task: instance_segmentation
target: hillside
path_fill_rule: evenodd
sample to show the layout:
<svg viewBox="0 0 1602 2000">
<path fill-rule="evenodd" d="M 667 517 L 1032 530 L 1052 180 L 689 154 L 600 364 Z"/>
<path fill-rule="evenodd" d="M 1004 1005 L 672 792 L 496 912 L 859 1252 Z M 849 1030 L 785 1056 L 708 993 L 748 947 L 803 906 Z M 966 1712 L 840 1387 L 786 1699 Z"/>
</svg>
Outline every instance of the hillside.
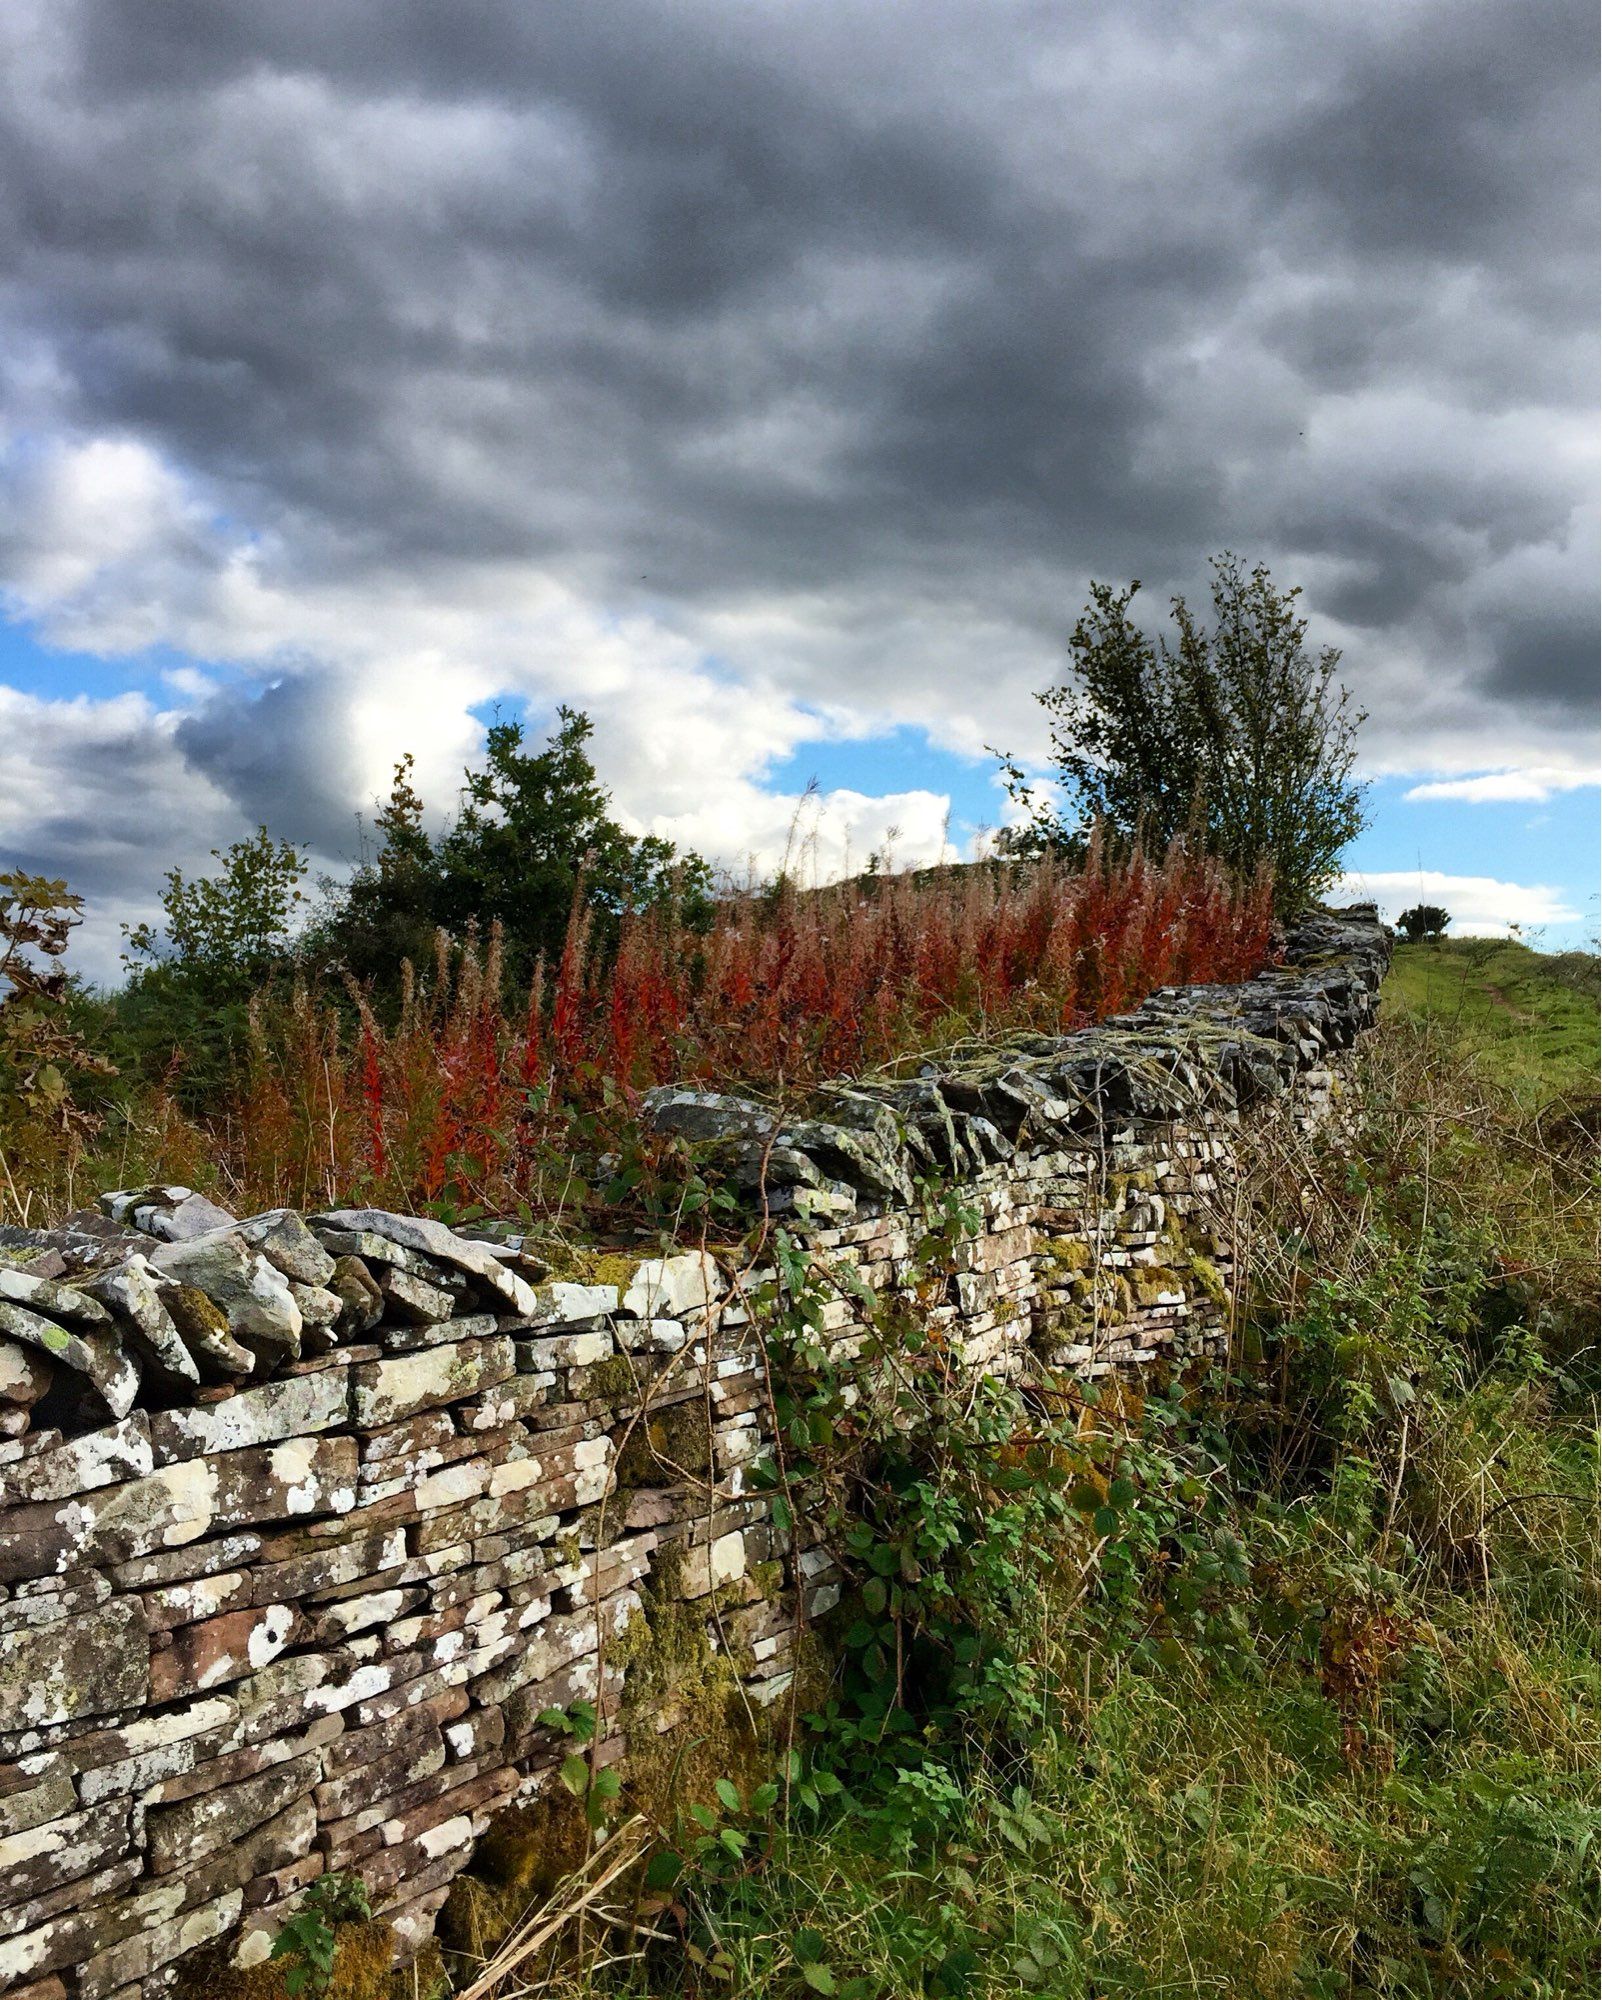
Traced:
<svg viewBox="0 0 1602 2000">
<path fill-rule="evenodd" d="M 1599 1048 L 1598 959 L 1586 953 L 1543 954 L 1515 941 L 1464 937 L 1423 944 L 1398 944 L 1383 994 L 1387 1008 L 1412 1019 L 1433 1021 L 1450 1030 L 1454 1041 L 1487 1062 L 1494 1072 L 1523 1092 L 1565 1095 L 1574 1092 L 1596 1093 Z"/>
</svg>

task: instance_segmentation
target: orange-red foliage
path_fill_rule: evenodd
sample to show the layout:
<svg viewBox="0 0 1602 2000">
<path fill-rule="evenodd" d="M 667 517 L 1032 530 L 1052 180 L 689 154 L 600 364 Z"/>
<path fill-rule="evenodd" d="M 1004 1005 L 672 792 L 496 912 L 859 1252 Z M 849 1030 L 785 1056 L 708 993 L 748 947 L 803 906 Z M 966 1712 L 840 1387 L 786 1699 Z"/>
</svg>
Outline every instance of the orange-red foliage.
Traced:
<svg viewBox="0 0 1602 2000">
<path fill-rule="evenodd" d="M 570 1204 L 578 1137 L 604 1140 L 647 1086 L 672 1080 L 792 1091 L 829 1076 L 860 1072 L 967 1037 L 1027 1030 L 1062 1032 L 1128 1009 L 1161 985 L 1249 978 L 1266 961 L 1272 901 L 1267 880 L 1239 890 L 1216 863 L 1176 847 L 1160 864 L 1141 855 L 1109 860 L 1095 845 L 1082 868 L 1049 861 L 864 880 L 803 894 L 789 888 L 720 900 L 704 934 L 663 916 L 626 918 L 610 955 L 594 950 L 590 911 L 577 907 L 554 978 L 541 967 L 525 1007 L 502 1006 L 498 940 L 452 954 L 443 941 L 427 991 L 408 978 L 397 1024 L 386 1030 L 358 996 L 359 1032 L 350 1036 L 337 1009 L 299 997 L 287 1020 L 257 1039 L 245 1093 L 218 1128 L 224 1174 L 254 1199 L 307 1201 L 360 1191 L 400 1205 L 467 1197 L 497 1208 Z"/>
</svg>

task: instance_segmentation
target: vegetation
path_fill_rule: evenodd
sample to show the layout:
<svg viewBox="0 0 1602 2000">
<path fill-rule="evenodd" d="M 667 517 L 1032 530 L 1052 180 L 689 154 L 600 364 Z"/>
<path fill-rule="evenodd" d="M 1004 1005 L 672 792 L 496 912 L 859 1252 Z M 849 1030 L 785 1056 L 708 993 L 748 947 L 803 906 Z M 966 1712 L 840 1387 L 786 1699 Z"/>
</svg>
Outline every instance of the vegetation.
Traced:
<svg viewBox="0 0 1602 2000">
<path fill-rule="evenodd" d="M 1051 718 L 1052 762 L 1066 797 L 1061 808 L 1038 804 L 1022 768 L 1004 759 L 1010 792 L 1029 814 L 1016 846 L 1074 851 L 1095 825 L 1126 841 L 1143 840 L 1160 849 L 1183 834 L 1223 859 L 1244 880 L 1271 866 L 1279 914 L 1290 915 L 1326 892 L 1346 846 L 1364 826 L 1363 787 L 1352 778 L 1356 733 L 1364 717 L 1334 678 L 1340 655 L 1333 647 L 1310 654 L 1296 589 L 1281 592 L 1261 563 L 1249 572 L 1227 552 L 1214 559 L 1210 630 L 1180 596 L 1171 601 L 1176 637 L 1149 638 L 1129 615 L 1139 581 L 1122 590 L 1097 582 L 1069 641 L 1070 677 L 1038 697 Z"/>
<path fill-rule="evenodd" d="M 1444 907 L 1428 904 L 1418 904 L 1400 913 L 1396 928 L 1402 936 L 1411 943 L 1444 935 L 1450 920 L 1450 914 Z"/>
<path fill-rule="evenodd" d="M 564 706 L 548 743 L 536 752 L 525 748 L 522 724 L 496 721 L 488 731 L 484 767 L 467 773 L 456 818 L 438 835 L 429 834 L 408 756 L 397 766 L 391 795 L 378 814 L 379 850 L 332 899 L 306 942 L 307 955 L 393 995 L 403 960 L 420 967 L 432 961 L 437 930 L 462 938 L 471 923 L 481 935 L 497 924 L 503 935 L 503 969 L 510 985 L 525 987 L 540 957 L 554 964 L 563 947 L 571 912 L 581 893 L 591 921 L 611 943 L 623 913 L 669 912 L 680 922 L 706 918 L 711 873 L 698 856 L 679 857 L 671 843 L 657 836 L 633 837 L 614 817 L 587 750 L 593 727 L 585 715 Z"/>
<path fill-rule="evenodd" d="M 191 944 L 148 970 L 118 1002 L 78 1003 L 78 1023 L 123 1071 L 104 1087 L 105 1140 L 96 1157 L 72 1165 L 73 1185 L 147 1177 L 198 1184 L 250 1209 L 357 1194 L 396 1206 L 531 1212 L 561 1228 L 586 1209 L 638 1208 L 657 1186 L 678 1187 L 670 1159 L 642 1139 L 635 1115 L 642 1090 L 668 1080 L 730 1085 L 775 1097 L 979 1035 L 1068 1028 L 1130 1007 L 1162 983 L 1249 977 L 1270 949 L 1267 878 L 1239 889 L 1219 863 L 1176 845 L 1160 863 L 1135 850 L 1112 857 L 1093 839 L 1079 867 L 1052 859 L 912 877 L 878 877 L 803 894 L 783 880 L 765 892 L 727 895 L 703 910 L 674 899 L 618 912 L 576 895 L 556 959 L 536 957 L 529 985 L 511 1001 L 503 931 L 435 936 L 431 964 L 418 973 L 405 963 L 393 1004 L 352 978 L 320 977 L 304 963 L 248 996 L 212 980 L 207 955 Z M 263 841 L 225 859 L 225 881 L 249 879 L 274 859 Z M 43 1201 L 67 1192 L 62 1173 L 34 1160 L 28 1178 Z M 172 1006 L 203 1012 L 176 1051 L 167 1048 Z"/>
<path fill-rule="evenodd" d="M 64 1176 L 69 1178 L 83 1151 L 104 1122 L 83 1100 L 84 1086 L 115 1073 L 109 1059 L 90 1048 L 69 1019 L 66 1004 L 69 983 L 61 962 L 83 903 L 60 881 L 14 871 L 0 874 L 0 1217 L 10 1208 L 22 1219 L 44 1206 Z"/>
<path fill-rule="evenodd" d="M 1557 1100 L 1596 1104 L 1599 993 L 1597 957 L 1586 952 L 1542 953 L 1518 941 L 1489 938 L 1452 938 L 1421 945 L 1399 944 L 1386 990 L 1389 1006 L 1417 1023 L 1434 1022 L 1459 1045 L 1467 1048 L 1530 1109 L 1538 1111 Z"/>
<path fill-rule="evenodd" d="M 540 1945 L 474 1993 L 1073 1996 L 1561 1996 L 1593 1991 L 1598 1968 L 1594 1782 L 1597 1700 L 1595 1149 L 1570 1129 L 1550 1132 L 1525 1086 L 1533 1072 L 1412 993 L 1404 963 L 1390 1023 L 1356 1061 L 1343 1126 L 1314 1138 L 1271 1127 L 1258 1154 L 1250 1276 L 1233 1370 L 1141 1397 L 1051 1384 L 973 1391 L 917 1317 L 881 1317 L 869 1355 L 837 1376 L 815 1332 L 832 1282 L 795 1266 L 793 1292 L 764 1304 L 783 1452 L 765 1471 L 776 1502 L 823 1532 L 854 1582 L 833 1634 L 840 1665 L 767 1785 L 731 1770 L 714 1799 L 659 1816 L 645 1882 L 619 1851 L 611 1896 L 584 1902 L 591 1961 L 576 1964 L 530 1916 Z M 933 1294 L 973 1219 L 931 1191 L 920 1259 Z"/>
</svg>

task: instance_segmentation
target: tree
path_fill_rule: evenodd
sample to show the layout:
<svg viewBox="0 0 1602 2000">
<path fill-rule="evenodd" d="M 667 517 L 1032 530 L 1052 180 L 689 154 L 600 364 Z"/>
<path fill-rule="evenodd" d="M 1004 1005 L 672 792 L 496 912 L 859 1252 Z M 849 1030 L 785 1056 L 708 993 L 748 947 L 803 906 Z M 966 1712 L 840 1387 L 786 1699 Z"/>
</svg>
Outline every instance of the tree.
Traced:
<svg viewBox="0 0 1602 2000">
<path fill-rule="evenodd" d="M 1039 804 L 1018 764 L 1002 760 L 1008 789 L 1030 816 L 1013 849 L 1075 848 L 1097 822 L 1116 840 L 1163 847 L 1181 835 L 1199 839 L 1245 878 L 1266 863 L 1274 871 L 1276 910 L 1289 916 L 1330 886 L 1345 846 L 1364 827 L 1363 786 L 1354 780 L 1355 736 L 1364 716 L 1335 678 L 1338 650 L 1308 651 L 1296 589 L 1280 592 L 1261 563 L 1249 572 L 1227 551 L 1212 561 L 1212 624 L 1208 630 L 1182 597 L 1172 599 L 1173 637 L 1148 638 L 1129 615 L 1139 581 L 1122 590 L 1097 582 L 1069 641 L 1070 676 L 1038 697 L 1051 718 L 1052 760 L 1065 795 L 1062 810 Z"/>
<path fill-rule="evenodd" d="M 211 855 L 223 865 L 216 874 L 188 881 L 176 867 L 168 872 L 161 900 L 166 922 L 160 929 L 148 924 L 123 928 L 127 946 L 123 959 L 133 970 L 165 963 L 215 989 L 249 988 L 289 953 L 296 907 L 305 900 L 300 884 L 308 866 L 304 856 L 286 840 L 274 843 L 264 825 L 255 834 Z"/>
<path fill-rule="evenodd" d="M 375 823 L 383 841 L 374 859 L 360 867 L 315 934 L 314 950 L 383 988 L 395 980 L 402 957 L 426 964 L 437 928 L 459 937 L 471 922 L 482 930 L 497 921 L 503 926 L 507 974 L 514 982 L 526 979 L 539 953 L 555 961 L 580 884 L 601 929 L 601 942 L 622 911 L 671 904 L 692 909 L 707 902 L 711 873 L 699 856 L 678 856 L 672 843 L 655 836 L 633 837 L 612 815 L 610 797 L 598 780 L 588 747 L 593 728 L 587 716 L 563 705 L 555 729 L 541 749 L 525 749 L 523 724 L 497 721 L 489 729 L 483 768 L 465 771 L 459 813 L 441 835 L 431 838 L 424 824 L 424 806 L 412 785 L 410 756 L 396 766 L 394 786 Z"/>
<path fill-rule="evenodd" d="M 1448 911 L 1440 906 L 1421 904 L 1402 912 L 1396 926 L 1409 941 L 1414 942 L 1442 936 L 1451 920 Z"/>
<path fill-rule="evenodd" d="M 249 1033 L 249 1007 L 293 961 L 296 917 L 304 898 L 305 857 L 288 841 L 275 842 L 265 827 L 211 856 L 221 866 L 210 875 L 189 879 L 177 868 L 168 871 L 161 899 L 164 923 L 125 927 L 124 963 L 131 975 L 126 990 L 112 998 L 108 1034 L 120 1068 L 172 1087 L 187 1110 L 204 1110 L 228 1086 Z"/>
</svg>

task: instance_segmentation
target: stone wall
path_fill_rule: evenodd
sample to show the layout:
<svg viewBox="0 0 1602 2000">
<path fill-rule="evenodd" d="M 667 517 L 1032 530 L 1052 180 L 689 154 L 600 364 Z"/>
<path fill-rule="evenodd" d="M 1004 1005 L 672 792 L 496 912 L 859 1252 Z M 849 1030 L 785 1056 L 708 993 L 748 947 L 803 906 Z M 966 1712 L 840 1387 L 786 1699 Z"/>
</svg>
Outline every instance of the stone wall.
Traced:
<svg viewBox="0 0 1602 2000">
<path fill-rule="evenodd" d="M 641 1787 L 705 1727 L 676 1679 L 687 1668 L 752 1744 L 794 1687 L 810 1628 L 841 1592 L 826 1551 L 789 1548 L 744 1477 L 764 1446 L 766 1405 L 748 1256 L 600 1257 L 558 1280 L 510 1232 L 457 1235 L 437 1223 L 362 1209 L 235 1219 L 186 1189 L 120 1195 L 50 1231 L 0 1231 L 0 1993 L 35 2000 L 166 1993 L 204 1962 L 259 1960 L 298 1892 L 325 1869 L 359 1872 L 404 1956 L 417 1948 L 497 1813 L 548 1796 L 564 1744 L 539 1716 L 585 1698 L 602 1711 L 601 1764 L 620 1761 Z M 1125 1019 L 1058 1040 L 1031 1038 L 894 1081 L 821 1092 L 807 1117 L 781 1122 L 757 1103 L 678 1090 L 655 1093 L 647 1116 L 696 1140 L 747 1201 L 884 1298 L 906 1283 L 921 1181 L 955 1183 L 983 1218 L 927 1312 L 975 1366 L 1014 1377 L 1057 1366 L 1085 1376 L 1216 1354 L 1227 1336 L 1234 1164 L 1264 1104 L 1289 1098 L 1301 1120 L 1322 1114 L 1339 1054 L 1371 1019 L 1388 946 L 1371 909 L 1313 918 L 1289 938 L 1284 964 L 1244 986 L 1161 993 Z M 826 1311 L 833 1339 L 860 1339 L 859 1310 L 843 1293 Z"/>
</svg>

